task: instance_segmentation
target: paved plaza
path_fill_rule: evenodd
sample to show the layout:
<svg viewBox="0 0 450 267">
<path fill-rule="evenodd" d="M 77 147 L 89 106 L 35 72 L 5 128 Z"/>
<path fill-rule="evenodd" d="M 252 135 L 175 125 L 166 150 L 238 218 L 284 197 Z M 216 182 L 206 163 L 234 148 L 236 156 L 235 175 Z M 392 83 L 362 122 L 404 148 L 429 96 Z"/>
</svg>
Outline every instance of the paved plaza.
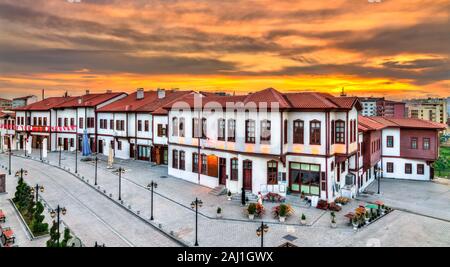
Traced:
<svg viewBox="0 0 450 267">
<path fill-rule="evenodd" d="M 38 154 L 33 154 L 31 159 L 13 156 L 13 169 L 26 168 L 29 172 L 27 182 L 31 185 L 38 183 L 44 185 L 46 189 L 42 196 L 50 205 L 64 205 L 69 212 L 63 219 L 86 245 L 93 245 L 96 241 L 111 246 L 174 246 L 185 245 L 192 246 L 195 239 L 195 213 L 189 205 L 197 197 L 203 201 L 204 205 L 200 210 L 199 223 L 199 246 L 227 246 L 232 247 L 259 246 L 260 242 L 255 232 L 262 220 L 248 221 L 240 202 L 228 201 L 226 196 L 216 196 L 209 194 L 212 189 L 168 176 L 166 166 L 153 166 L 147 162 L 115 160 L 114 168 L 123 167 L 126 171 L 122 176 L 121 193 L 122 204 L 118 201 L 119 177 L 112 170 L 107 168 L 106 158 L 102 157 L 98 165 L 98 187 L 94 186 L 94 178 L 95 168 L 92 162 L 78 161 L 78 176 L 73 175 L 75 167 L 75 158 L 73 153 L 63 153 L 61 162 L 65 170 L 57 168 L 59 153 L 49 153 L 47 159 L 51 163 L 40 163 Z M 448 221 L 449 201 L 449 185 L 430 183 L 410 184 L 404 181 L 383 181 L 383 191 L 381 195 L 369 195 L 353 201 L 337 214 L 338 229 L 330 229 L 330 216 L 328 212 L 309 207 L 294 205 L 295 214 L 282 225 L 270 214 L 274 204 L 265 203 L 266 213 L 262 219 L 271 227 L 265 238 L 265 246 L 278 246 L 288 241 L 299 246 L 450 246 L 450 225 Z M 398 209 L 380 220 L 356 232 L 347 225 L 348 219 L 343 216 L 363 201 L 372 201 L 379 198 Z M 8 187 L 9 195 L 0 195 L 0 207 L 10 213 L 7 198 L 11 197 L 17 180 L 8 176 Z M 154 198 L 154 221 L 150 223 L 150 192 L 145 187 L 151 180 L 158 183 Z M 26 241 L 26 237 L 18 236 L 19 246 L 37 246 L 44 245 L 36 241 Z M 307 218 L 307 226 L 298 225 L 301 214 L 305 214 Z M 217 219 L 216 215 L 217 206 L 223 208 L 223 219 Z M 8 158 L 3 153 L 0 157 L 0 164 L 6 166 Z M 23 231 L 18 221 L 12 226 L 18 232 Z M 396 194 L 398 187 L 402 189 L 403 198 Z M 415 195 L 414 204 L 407 198 Z M 373 191 L 373 184 L 368 191 Z"/>
</svg>

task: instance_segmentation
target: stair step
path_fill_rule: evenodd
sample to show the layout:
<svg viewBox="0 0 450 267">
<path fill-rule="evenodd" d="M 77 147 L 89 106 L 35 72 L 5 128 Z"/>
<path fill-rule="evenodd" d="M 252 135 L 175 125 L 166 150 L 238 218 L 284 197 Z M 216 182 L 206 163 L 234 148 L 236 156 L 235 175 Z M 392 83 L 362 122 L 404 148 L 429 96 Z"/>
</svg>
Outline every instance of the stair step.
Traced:
<svg viewBox="0 0 450 267">
<path fill-rule="evenodd" d="M 218 186 L 212 189 L 209 193 L 210 194 L 217 196 L 226 194 L 227 192 L 227 190 L 225 186 L 223 185 L 219 185 L 221 186 Z"/>
</svg>

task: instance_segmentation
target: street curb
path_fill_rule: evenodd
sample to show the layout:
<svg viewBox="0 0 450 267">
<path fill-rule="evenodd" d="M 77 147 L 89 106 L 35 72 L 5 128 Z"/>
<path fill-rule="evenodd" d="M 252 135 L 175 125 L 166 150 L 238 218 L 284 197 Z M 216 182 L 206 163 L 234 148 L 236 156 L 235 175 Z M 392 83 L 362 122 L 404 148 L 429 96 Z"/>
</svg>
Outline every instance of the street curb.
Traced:
<svg viewBox="0 0 450 267">
<path fill-rule="evenodd" d="M 12 199 L 8 199 L 8 200 L 11 204 L 18 215 L 21 222 L 22 226 L 26 226 L 24 227 L 25 229 L 27 234 L 26 234 L 29 240 L 31 241 L 40 239 L 48 237 L 51 235 L 47 234 L 35 237 L 34 235 L 20 212 Z"/>
<path fill-rule="evenodd" d="M 15 157 L 19 157 L 25 159 L 29 159 L 46 164 L 46 165 L 62 170 L 78 179 L 80 181 L 89 186 L 101 195 L 108 199 L 134 216 L 152 227 L 177 243 L 183 247 L 189 247 L 189 246 L 188 242 L 181 240 L 183 239 L 178 238 L 166 231 L 160 228 L 134 212 L 133 211 L 117 201 L 111 198 L 96 187 L 92 185 L 85 180 L 81 178 L 81 175 L 70 172 L 70 168 L 68 169 L 54 165 L 50 164 L 49 161 L 42 161 L 38 159 L 34 159 L 33 157 L 25 157 L 18 155 L 14 155 Z"/>
<path fill-rule="evenodd" d="M 394 210 L 402 211 L 408 213 L 416 215 L 425 217 L 442 221 L 446 222 L 450 222 L 450 220 L 429 215 L 417 212 L 407 209 L 402 208 L 389 205 L 389 207 L 390 207 Z M 366 202 L 372 204 L 376 204 L 376 203 L 366 200 L 357 199 L 357 200 Z"/>
</svg>

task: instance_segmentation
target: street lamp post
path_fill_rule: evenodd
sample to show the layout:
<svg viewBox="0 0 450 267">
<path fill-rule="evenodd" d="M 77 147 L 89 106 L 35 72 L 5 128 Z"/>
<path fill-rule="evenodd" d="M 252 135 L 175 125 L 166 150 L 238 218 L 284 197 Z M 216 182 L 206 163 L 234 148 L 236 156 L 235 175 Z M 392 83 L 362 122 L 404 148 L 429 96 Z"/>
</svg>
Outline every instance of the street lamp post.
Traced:
<svg viewBox="0 0 450 267">
<path fill-rule="evenodd" d="M 200 199 L 196 198 L 191 204 L 191 208 L 193 209 L 195 208 L 196 217 L 195 224 L 196 222 L 195 235 L 195 245 L 193 246 L 199 246 L 198 241 L 198 208 L 201 207 L 202 207 L 203 203 Z"/>
<path fill-rule="evenodd" d="M 60 225 L 60 213 L 65 216 L 67 211 L 65 207 L 61 207 L 58 205 L 56 209 L 51 211 L 50 214 L 52 218 L 56 218 L 54 217 L 57 216 L 57 228 L 58 238 L 57 243 L 59 248 L 60 240 L 60 229 L 59 231 Z"/>
<path fill-rule="evenodd" d="M 40 161 L 43 161 L 43 142 L 41 141 L 39 142 L 40 148 Z"/>
<path fill-rule="evenodd" d="M 380 194 L 380 188 L 381 184 L 380 186 L 381 180 L 381 175 L 383 171 L 381 167 L 377 167 L 376 170 L 375 175 L 378 181 L 378 194 Z"/>
<path fill-rule="evenodd" d="M 264 222 L 261 222 L 261 226 L 256 230 L 256 233 L 259 238 L 260 235 L 261 239 L 261 247 L 264 247 L 264 233 L 267 233 L 269 229 L 269 228 L 266 223 L 265 225 Z"/>
<path fill-rule="evenodd" d="M 78 173 L 78 135 L 77 137 L 76 143 L 75 156 L 75 173 Z"/>
<path fill-rule="evenodd" d="M 16 178 L 20 178 L 22 181 L 25 174 L 25 176 L 28 175 L 28 171 L 22 168 L 20 170 L 16 172 L 15 176 Z"/>
<path fill-rule="evenodd" d="M 148 184 L 147 188 L 150 189 L 151 189 L 151 215 L 150 220 L 154 220 L 153 213 L 153 198 L 154 188 L 158 188 L 156 187 L 158 186 L 156 182 L 152 181 L 150 181 L 152 182 Z"/>
<path fill-rule="evenodd" d="M 62 146 L 60 143 L 59 148 L 59 167 L 61 167 L 61 162 L 62 150 Z"/>
<path fill-rule="evenodd" d="M 33 188 L 31 188 L 31 193 L 34 194 L 35 192 L 35 196 L 36 200 L 35 203 L 37 203 L 39 199 L 39 190 L 42 194 L 44 192 L 44 188 L 43 186 L 39 186 L 37 183 L 36 186 Z"/>
<path fill-rule="evenodd" d="M 9 147 L 9 165 L 8 172 L 10 176 L 11 174 L 11 165 L 12 155 L 11 144 Z"/>
<path fill-rule="evenodd" d="M 121 180 L 122 172 L 125 170 L 121 167 L 119 167 L 118 171 L 117 169 L 119 176 L 119 196 L 118 200 L 121 200 Z"/>
<path fill-rule="evenodd" d="M 95 159 L 95 185 L 97 185 L 97 176 L 98 162 L 98 158 L 96 154 Z"/>
</svg>

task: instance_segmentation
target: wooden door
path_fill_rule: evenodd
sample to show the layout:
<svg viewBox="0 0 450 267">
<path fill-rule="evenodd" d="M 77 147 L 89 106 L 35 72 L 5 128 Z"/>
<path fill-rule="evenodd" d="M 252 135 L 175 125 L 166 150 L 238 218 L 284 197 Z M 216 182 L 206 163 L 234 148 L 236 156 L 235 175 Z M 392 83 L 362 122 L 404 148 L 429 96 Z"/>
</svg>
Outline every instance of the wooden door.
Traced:
<svg viewBox="0 0 450 267">
<path fill-rule="evenodd" d="M 64 150 L 69 150 L 69 143 L 68 138 L 64 138 Z"/>
<path fill-rule="evenodd" d="M 219 158 L 219 184 L 222 185 L 226 185 L 226 159 L 224 158 Z"/>
<path fill-rule="evenodd" d="M 135 157 L 135 146 L 134 144 L 130 144 L 130 158 L 134 159 Z"/>
<path fill-rule="evenodd" d="M 98 140 L 98 153 L 103 154 L 103 140 Z"/>
<path fill-rule="evenodd" d="M 162 156 L 160 152 L 160 147 L 156 147 L 155 152 L 156 165 L 157 163 L 158 165 L 161 164 L 161 156 Z"/>
<path fill-rule="evenodd" d="M 252 190 L 252 161 L 248 160 L 244 160 L 246 161 L 243 161 L 243 186 L 245 190 Z"/>
</svg>

